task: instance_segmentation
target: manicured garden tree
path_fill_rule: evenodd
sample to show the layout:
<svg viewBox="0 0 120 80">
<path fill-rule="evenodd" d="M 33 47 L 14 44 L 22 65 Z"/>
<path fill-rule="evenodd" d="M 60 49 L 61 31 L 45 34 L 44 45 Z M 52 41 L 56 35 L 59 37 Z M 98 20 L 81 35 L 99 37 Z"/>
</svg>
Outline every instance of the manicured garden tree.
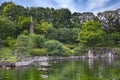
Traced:
<svg viewBox="0 0 120 80">
<path fill-rule="evenodd" d="M 62 56 L 64 53 L 63 44 L 58 41 L 54 40 L 48 40 L 50 41 L 46 41 L 45 44 L 45 48 L 46 48 L 48 52 L 47 51 L 47 55 L 52 56 Z"/>
<path fill-rule="evenodd" d="M 13 53 L 19 57 L 24 56 L 30 55 L 29 54 L 29 53 L 32 47 L 32 42 L 29 36 L 23 35 L 19 35 L 16 41 L 15 48 L 15 53 Z"/>
<path fill-rule="evenodd" d="M 34 34 L 30 35 L 30 36 L 33 43 L 34 47 L 38 48 L 42 48 L 44 45 L 45 39 L 43 35 L 37 34 Z"/>
<path fill-rule="evenodd" d="M 105 33 L 102 28 L 102 25 L 98 22 L 88 21 L 90 22 L 86 22 L 82 27 L 82 30 L 79 32 L 78 37 L 78 38 L 81 44 L 82 43 L 85 47 L 86 45 L 89 49 L 89 52 L 88 53 L 89 57 L 93 57 L 92 53 L 93 55 L 93 51 L 92 48 L 95 47 L 102 46 L 102 45 L 104 41 L 104 37 Z"/>
</svg>

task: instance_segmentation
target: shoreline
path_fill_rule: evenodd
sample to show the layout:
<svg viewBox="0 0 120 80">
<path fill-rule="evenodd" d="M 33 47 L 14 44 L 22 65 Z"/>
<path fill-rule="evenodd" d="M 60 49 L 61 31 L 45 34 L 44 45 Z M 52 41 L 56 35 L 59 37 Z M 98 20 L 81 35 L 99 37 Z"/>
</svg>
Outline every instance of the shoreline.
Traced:
<svg viewBox="0 0 120 80">
<path fill-rule="evenodd" d="M 42 62 L 47 61 L 51 61 L 64 60 L 74 60 L 87 59 L 103 59 L 101 58 L 105 59 L 103 58 L 110 59 L 120 58 L 118 57 L 111 58 L 113 57 L 110 58 L 110 57 L 105 58 L 107 57 L 102 57 L 98 58 L 94 57 L 95 58 L 91 58 L 84 56 L 70 56 L 66 57 L 58 56 L 37 56 L 33 57 L 25 57 L 22 61 L 22 58 L 20 62 L 0 62 L 0 67 L 4 68 L 5 67 L 17 67 L 28 66 L 34 62 L 37 61 Z"/>
</svg>

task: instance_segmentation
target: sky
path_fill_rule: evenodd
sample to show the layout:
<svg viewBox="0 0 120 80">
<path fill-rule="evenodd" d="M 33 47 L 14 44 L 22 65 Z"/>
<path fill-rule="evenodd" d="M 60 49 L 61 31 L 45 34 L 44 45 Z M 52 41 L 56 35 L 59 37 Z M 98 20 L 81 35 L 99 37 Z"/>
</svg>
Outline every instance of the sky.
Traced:
<svg viewBox="0 0 120 80">
<path fill-rule="evenodd" d="M 75 12 L 81 12 L 79 13 L 86 12 L 93 12 L 95 14 L 99 13 L 97 12 L 102 12 L 108 10 L 114 10 L 120 8 L 120 0 L 0 0 L 0 3 L 2 3 L 6 1 L 11 1 L 19 5 L 21 5 L 25 7 L 46 7 L 44 8 L 48 7 L 57 9 L 64 8 L 68 8 L 72 13 Z"/>
</svg>

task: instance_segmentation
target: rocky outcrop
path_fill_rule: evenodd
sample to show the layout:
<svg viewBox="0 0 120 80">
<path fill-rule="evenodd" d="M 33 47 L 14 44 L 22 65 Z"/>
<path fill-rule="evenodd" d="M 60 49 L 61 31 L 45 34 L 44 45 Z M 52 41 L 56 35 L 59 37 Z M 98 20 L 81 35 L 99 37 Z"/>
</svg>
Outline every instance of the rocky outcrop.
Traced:
<svg viewBox="0 0 120 80">
<path fill-rule="evenodd" d="M 0 65 L 0 67 L 4 67 L 2 68 L 7 67 L 16 67 L 15 63 L 3 62 L 1 62 Z"/>
<path fill-rule="evenodd" d="M 93 50 L 91 49 L 89 49 L 87 56 L 87 58 L 94 58 Z"/>
<path fill-rule="evenodd" d="M 87 56 L 87 58 L 114 58 L 115 56 L 115 50 L 114 49 L 106 48 L 92 48 L 90 49 L 89 50 Z"/>
</svg>

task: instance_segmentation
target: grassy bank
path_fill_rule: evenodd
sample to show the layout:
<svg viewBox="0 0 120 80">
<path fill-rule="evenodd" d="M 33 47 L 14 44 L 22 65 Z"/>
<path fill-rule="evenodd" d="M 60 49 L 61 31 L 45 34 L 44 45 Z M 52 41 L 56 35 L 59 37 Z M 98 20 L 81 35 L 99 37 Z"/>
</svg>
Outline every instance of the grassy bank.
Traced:
<svg viewBox="0 0 120 80">
<path fill-rule="evenodd" d="M 12 54 L 12 50 L 9 48 L 2 48 L 0 51 L 0 62 L 14 62 L 18 61 L 17 57 Z"/>
</svg>

